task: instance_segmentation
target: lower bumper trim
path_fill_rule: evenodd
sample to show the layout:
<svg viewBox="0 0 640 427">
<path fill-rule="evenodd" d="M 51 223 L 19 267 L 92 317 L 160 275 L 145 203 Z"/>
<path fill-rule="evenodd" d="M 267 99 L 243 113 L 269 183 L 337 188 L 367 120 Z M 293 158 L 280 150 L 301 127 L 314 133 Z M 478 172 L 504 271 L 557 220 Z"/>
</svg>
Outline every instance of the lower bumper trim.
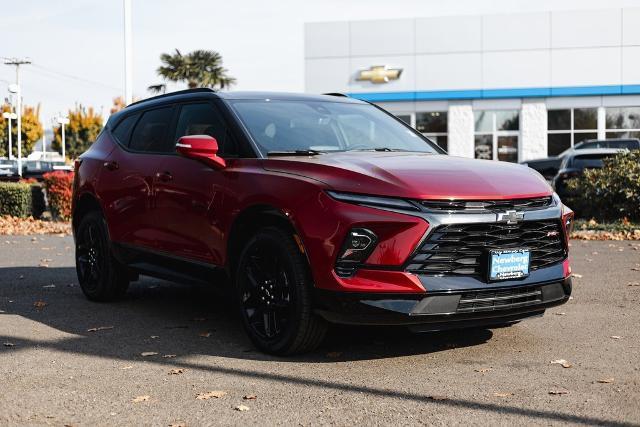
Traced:
<svg viewBox="0 0 640 427">
<path fill-rule="evenodd" d="M 402 325 L 413 326 L 421 330 L 437 330 L 486 324 L 507 323 L 528 317 L 542 315 L 547 308 L 563 304 L 569 299 L 571 292 L 571 278 L 560 281 L 526 286 L 513 286 L 500 288 L 417 294 L 357 294 L 322 291 L 318 290 L 316 294 L 316 312 L 332 323 L 371 325 Z"/>
</svg>

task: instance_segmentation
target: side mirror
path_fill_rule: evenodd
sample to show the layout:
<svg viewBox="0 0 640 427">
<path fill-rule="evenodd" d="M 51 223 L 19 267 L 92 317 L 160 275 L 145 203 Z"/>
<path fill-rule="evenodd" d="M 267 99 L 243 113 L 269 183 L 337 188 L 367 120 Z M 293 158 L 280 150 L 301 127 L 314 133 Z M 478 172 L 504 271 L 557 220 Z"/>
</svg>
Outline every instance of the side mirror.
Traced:
<svg viewBox="0 0 640 427">
<path fill-rule="evenodd" d="M 208 135 L 190 135 L 181 137 L 176 144 L 176 151 L 181 155 L 187 158 L 201 161 L 216 169 L 221 169 L 227 166 L 225 160 L 217 156 L 217 153 L 219 148 L 216 139 Z"/>
</svg>

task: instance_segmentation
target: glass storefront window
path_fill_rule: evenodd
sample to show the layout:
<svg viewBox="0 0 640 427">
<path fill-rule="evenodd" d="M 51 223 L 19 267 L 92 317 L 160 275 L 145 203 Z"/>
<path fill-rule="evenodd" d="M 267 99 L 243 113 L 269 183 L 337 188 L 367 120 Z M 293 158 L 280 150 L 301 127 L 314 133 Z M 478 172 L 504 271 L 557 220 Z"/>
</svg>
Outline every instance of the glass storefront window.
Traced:
<svg viewBox="0 0 640 427">
<path fill-rule="evenodd" d="M 424 135 L 432 140 L 445 150 L 448 150 L 448 113 L 445 111 L 437 111 L 433 112 L 422 112 L 416 113 L 416 129 Z"/>
<path fill-rule="evenodd" d="M 499 110 L 495 111 L 478 111 L 474 112 L 475 129 L 475 158 L 515 162 L 519 161 L 519 142 L 520 114 L 519 110 Z"/>
<path fill-rule="evenodd" d="M 640 107 L 618 107 L 614 108 L 606 108 L 606 129 L 640 129 Z"/>
<path fill-rule="evenodd" d="M 401 115 L 396 115 L 397 118 L 401 120 L 407 124 L 411 126 L 411 115 L 409 114 L 399 114 Z"/>
<path fill-rule="evenodd" d="M 547 144 L 549 156 L 556 156 L 568 149 L 585 140 L 597 138 L 597 108 L 577 108 L 571 109 L 548 110 L 548 125 Z"/>
</svg>

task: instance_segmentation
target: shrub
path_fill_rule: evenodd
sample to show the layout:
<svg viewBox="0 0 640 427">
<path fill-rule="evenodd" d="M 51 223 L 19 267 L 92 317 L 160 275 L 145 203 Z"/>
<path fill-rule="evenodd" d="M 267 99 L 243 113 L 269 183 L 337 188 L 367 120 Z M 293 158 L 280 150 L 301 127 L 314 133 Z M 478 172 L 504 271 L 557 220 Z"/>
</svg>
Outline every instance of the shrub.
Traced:
<svg viewBox="0 0 640 427">
<path fill-rule="evenodd" d="M 21 183 L 0 182 L 0 215 L 6 215 L 20 217 L 29 217 L 32 213 L 32 206 L 31 202 L 32 198 L 31 191 L 31 187 L 29 184 Z"/>
<path fill-rule="evenodd" d="M 640 149 L 629 152 L 623 152 L 613 157 L 604 160 L 604 167 L 600 169 L 585 170 L 583 175 L 569 181 L 569 189 L 577 195 L 567 200 L 567 204 L 576 211 L 576 214 L 584 218 L 593 218 L 606 221 L 626 218 L 632 221 L 640 221 Z"/>
<path fill-rule="evenodd" d="M 47 196 L 52 216 L 57 219 L 68 220 L 71 218 L 71 211 L 72 191 L 74 175 L 71 173 L 63 171 L 54 171 L 43 175 L 44 183 L 47 192 Z"/>
</svg>

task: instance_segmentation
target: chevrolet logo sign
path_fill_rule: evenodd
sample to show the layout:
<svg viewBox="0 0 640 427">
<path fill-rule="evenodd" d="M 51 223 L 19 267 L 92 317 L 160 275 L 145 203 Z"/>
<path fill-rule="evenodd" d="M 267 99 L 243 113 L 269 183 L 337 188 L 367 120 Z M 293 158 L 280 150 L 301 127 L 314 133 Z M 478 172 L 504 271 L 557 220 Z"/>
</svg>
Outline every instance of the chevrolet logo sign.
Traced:
<svg viewBox="0 0 640 427">
<path fill-rule="evenodd" d="M 515 224 L 519 221 L 524 219 L 524 213 L 515 211 L 516 210 L 510 210 L 505 212 L 499 213 L 497 215 L 497 221 L 500 222 L 505 222 L 508 224 Z"/>
<path fill-rule="evenodd" d="M 373 66 L 366 70 L 359 70 L 356 80 L 361 81 L 369 81 L 375 84 L 387 83 L 391 80 L 398 80 L 403 70 L 401 69 L 388 69 L 387 66 Z"/>
</svg>

